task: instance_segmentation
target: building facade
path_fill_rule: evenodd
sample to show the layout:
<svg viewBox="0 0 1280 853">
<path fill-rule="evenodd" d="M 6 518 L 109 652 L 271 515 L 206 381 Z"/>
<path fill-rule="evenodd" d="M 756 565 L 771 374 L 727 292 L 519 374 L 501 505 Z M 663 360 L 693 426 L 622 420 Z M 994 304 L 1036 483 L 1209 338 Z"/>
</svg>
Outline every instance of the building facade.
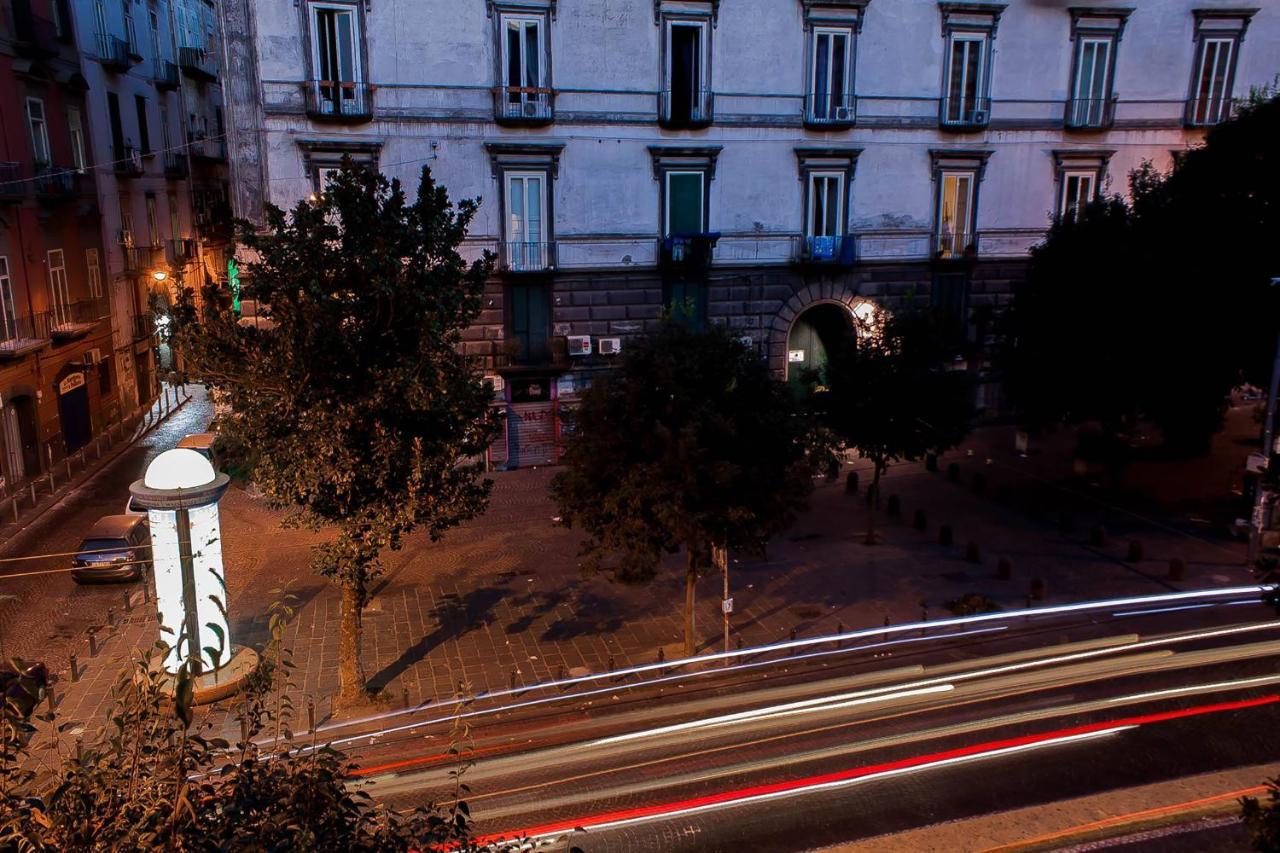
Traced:
<svg viewBox="0 0 1280 853">
<path fill-rule="evenodd" d="M 931 303 L 950 318 L 956 349 L 978 373 L 989 316 L 1006 302 L 1053 216 L 1070 216 L 1101 192 L 1123 192 L 1129 171 L 1148 160 L 1161 169 L 1231 112 L 1233 100 L 1280 72 L 1280 7 L 1204 0 L 1155 0 L 1141 4 L 866 0 L 224 0 L 227 59 L 234 203 L 243 216 L 258 218 L 265 200 L 284 207 L 323 189 L 326 174 L 347 156 L 373 164 L 412 188 L 424 163 L 456 198 L 482 198 L 466 250 L 497 252 L 500 266 L 465 345 L 489 370 L 507 413 L 507 435 L 492 450 L 495 465 L 545 464 L 557 459 L 562 406 L 665 311 L 696 323 L 726 323 L 751 344 L 782 377 L 822 366 L 825 349 L 852 332 L 854 316 L 913 301 Z M 994 407 L 996 383 L 986 383 L 977 403 Z"/>
<path fill-rule="evenodd" d="M 89 88 L 87 115 L 93 129 L 91 158 L 100 206 L 106 275 L 110 283 L 114 337 L 112 349 L 124 399 L 134 406 L 154 399 L 162 373 L 173 366 L 155 322 L 180 287 L 198 288 L 224 274 L 229 230 L 227 160 L 221 82 L 221 40 L 214 4 L 208 0 L 69 0 L 81 38 L 81 62 Z"/>
<path fill-rule="evenodd" d="M 6 490 L 80 449 L 120 413 L 118 378 L 111 364 L 112 342 L 102 235 L 97 223 L 99 207 L 91 171 L 91 132 L 86 81 L 80 69 L 78 36 L 66 0 L 11 0 L 0 9 L 0 482 Z"/>
</svg>

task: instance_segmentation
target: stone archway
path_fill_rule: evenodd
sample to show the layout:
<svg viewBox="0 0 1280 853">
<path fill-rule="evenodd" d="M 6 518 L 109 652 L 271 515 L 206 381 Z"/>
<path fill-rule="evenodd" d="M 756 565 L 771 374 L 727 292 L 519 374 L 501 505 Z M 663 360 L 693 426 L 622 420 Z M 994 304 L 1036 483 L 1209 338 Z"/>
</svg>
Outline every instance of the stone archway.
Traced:
<svg viewBox="0 0 1280 853">
<path fill-rule="evenodd" d="M 841 286 L 826 283 L 801 288 L 785 303 L 773 320 L 769 335 L 769 365 L 780 378 L 789 379 L 797 372 L 793 365 L 816 368 L 825 358 L 825 352 L 841 340 L 843 335 L 854 335 L 855 317 L 863 304 L 873 305 L 871 301 Z M 793 350 L 805 349 L 803 359 L 793 362 L 789 361 Z"/>
</svg>

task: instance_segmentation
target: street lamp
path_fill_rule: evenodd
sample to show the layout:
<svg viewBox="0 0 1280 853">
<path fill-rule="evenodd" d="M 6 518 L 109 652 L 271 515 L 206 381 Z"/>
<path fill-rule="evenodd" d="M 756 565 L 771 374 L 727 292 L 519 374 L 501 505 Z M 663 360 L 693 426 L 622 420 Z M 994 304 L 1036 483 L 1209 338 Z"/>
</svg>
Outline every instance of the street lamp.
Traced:
<svg viewBox="0 0 1280 853">
<path fill-rule="evenodd" d="M 231 482 L 226 474 L 216 472 L 207 457 L 191 449 L 173 449 L 160 454 L 150 463 L 143 478 L 130 485 L 131 495 L 148 513 L 158 617 L 163 640 L 169 648 L 161 667 L 172 677 L 186 664 L 194 680 L 194 700 L 197 704 L 215 701 L 236 692 L 257 666 L 258 655 L 250 649 L 233 647 L 230 635 L 218 503 Z"/>
<path fill-rule="evenodd" d="M 168 279 L 169 275 L 165 270 L 157 270 L 152 273 L 153 280 L 159 283 L 163 283 Z"/>
</svg>

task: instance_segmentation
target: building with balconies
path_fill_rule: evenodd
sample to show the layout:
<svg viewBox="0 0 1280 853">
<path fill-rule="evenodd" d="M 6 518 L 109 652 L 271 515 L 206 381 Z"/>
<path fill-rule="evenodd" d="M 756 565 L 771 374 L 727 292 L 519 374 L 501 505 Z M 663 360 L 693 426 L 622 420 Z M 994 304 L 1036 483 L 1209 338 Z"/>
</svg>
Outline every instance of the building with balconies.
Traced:
<svg viewBox="0 0 1280 853">
<path fill-rule="evenodd" d="M 139 328 L 154 329 L 154 307 L 169 302 L 179 286 L 202 287 L 226 267 L 226 241 L 204 239 L 197 227 L 197 184 L 225 187 L 227 173 L 222 115 L 222 93 L 219 74 L 222 45 L 214 3 L 209 0 L 121 0 L 65 0 L 83 37 L 81 59 L 88 85 L 88 118 L 93 127 L 91 180 L 100 201 L 105 264 L 115 319 L 113 350 L 120 365 L 122 392 L 132 406 L 153 399 L 161 374 L 174 365 L 160 362 L 162 352 L 153 335 L 138 337 Z M 173 253 L 162 250 L 166 245 L 193 241 L 192 252 Z"/>
<path fill-rule="evenodd" d="M 111 359 L 111 323 L 104 285 L 102 236 L 98 226 L 98 204 L 90 171 L 92 146 L 86 81 L 79 66 L 79 37 L 66 0 L 3 0 L 0 4 L 0 493 L 7 492 L 85 445 L 120 413 L 117 374 Z"/>
<path fill-rule="evenodd" d="M 346 157 L 369 163 L 411 187 L 426 164 L 455 197 L 484 199 L 465 246 L 471 255 L 495 250 L 500 262 L 465 348 L 494 376 L 509 432 L 492 450 L 495 464 L 543 464 L 557 458 L 558 409 L 665 311 L 736 329 L 782 377 L 821 368 L 824 350 L 852 331 L 854 313 L 926 300 L 952 318 L 956 348 L 980 374 L 987 316 L 1007 303 L 1029 255 L 1055 216 L 1072 216 L 1098 194 L 1124 191 L 1128 172 L 1146 160 L 1166 169 L 1174 153 L 1200 143 L 1204 128 L 1229 117 L 1235 100 L 1280 72 L 1280 5 L 1219 0 L 1156 0 L 1140 3 L 951 2 L 947 0 L 439 0 L 224 0 L 225 29 L 253 36 L 226 43 L 236 212 L 257 220 L 265 200 L 286 208 L 324 187 L 325 177 Z M 986 382 L 977 404 L 997 407 L 997 382 Z"/>
</svg>

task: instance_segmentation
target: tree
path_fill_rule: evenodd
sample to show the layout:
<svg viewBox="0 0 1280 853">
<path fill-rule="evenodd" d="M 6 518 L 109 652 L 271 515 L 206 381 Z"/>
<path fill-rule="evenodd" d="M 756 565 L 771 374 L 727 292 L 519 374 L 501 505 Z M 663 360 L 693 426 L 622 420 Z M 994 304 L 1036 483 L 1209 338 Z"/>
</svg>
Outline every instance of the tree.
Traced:
<svg viewBox="0 0 1280 853">
<path fill-rule="evenodd" d="M 1207 450 L 1209 437 L 1220 427 L 1228 391 L 1244 378 L 1265 388 L 1274 352 L 1280 296 L 1268 283 L 1280 270 L 1271 247 L 1280 222 L 1280 101 L 1274 97 L 1247 104 L 1233 119 L 1211 129 L 1204 145 L 1181 154 L 1168 174 L 1158 174 L 1149 164 L 1130 175 L 1128 198 L 1108 197 L 1088 206 L 1080 217 L 1055 220 L 1045 241 L 1033 251 L 1026 282 L 1018 290 L 1005 332 L 1009 345 L 1003 359 L 1009 394 L 1030 426 L 1097 421 L 1111 437 L 1141 418 L 1159 425 L 1168 446 L 1193 453 Z"/>
<path fill-rule="evenodd" d="M 1259 853 L 1280 853 L 1280 777 L 1267 781 L 1268 794 L 1266 802 L 1260 802 L 1256 797 L 1241 797 L 1241 816 L 1252 832 L 1252 848 Z"/>
<path fill-rule="evenodd" d="M 856 322 L 856 336 L 830 353 L 825 373 L 826 391 L 815 395 L 814 403 L 832 432 L 874 465 L 867 496 L 872 509 L 865 541 L 870 545 L 876 542 L 875 510 L 878 506 L 880 481 L 890 461 L 917 460 L 929 452 L 942 451 L 960 442 L 970 432 L 973 413 L 971 380 L 966 372 L 947 369 L 950 361 L 936 314 L 909 309 L 893 315 L 880 311 Z"/>
<path fill-rule="evenodd" d="M 616 368 L 589 387 L 572 416 L 573 431 L 551 488 L 565 524 L 588 534 L 582 550 L 584 570 L 597 571 L 605 564 L 614 577 L 626 582 L 644 582 L 654 578 L 664 554 L 685 550 L 685 655 L 695 654 L 693 610 L 695 584 L 700 571 L 708 566 L 711 548 L 755 548 L 792 522 L 812 489 L 812 475 L 825 465 L 824 449 L 787 388 L 773 377 L 761 359 L 720 328 L 697 332 L 669 319 L 658 330 L 629 347 Z"/>
<path fill-rule="evenodd" d="M 220 392 L 231 407 L 218 440 L 249 450 L 240 457 L 253 467 L 249 473 L 273 506 L 290 509 L 286 524 L 336 532 L 313 551 L 312 568 L 341 585 L 339 704 L 348 708 L 368 698 L 360 658 L 361 616 L 384 549 L 398 549 L 405 534 L 422 527 L 433 540 L 485 509 L 491 483 L 482 479 L 479 459 L 498 428 L 489 410 L 492 391 L 460 349 L 461 332 L 478 316 L 484 283 L 492 268 L 491 256 L 467 265 L 456 251 L 478 206 L 470 200 L 454 205 L 424 167 L 416 202 L 408 205 L 398 182 L 347 161 L 318 198 L 300 203 L 288 214 L 270 205 L 263 233 L 241 224 L 244 242 L 254 259 L 246 268 L 245 298 L 257 301 L 264 323 L 238 323 L 224 293 L 208 292 L 203 313 L 188 305 L 180 312 L 175 338 L 192 375 Z"/>
</svg>

